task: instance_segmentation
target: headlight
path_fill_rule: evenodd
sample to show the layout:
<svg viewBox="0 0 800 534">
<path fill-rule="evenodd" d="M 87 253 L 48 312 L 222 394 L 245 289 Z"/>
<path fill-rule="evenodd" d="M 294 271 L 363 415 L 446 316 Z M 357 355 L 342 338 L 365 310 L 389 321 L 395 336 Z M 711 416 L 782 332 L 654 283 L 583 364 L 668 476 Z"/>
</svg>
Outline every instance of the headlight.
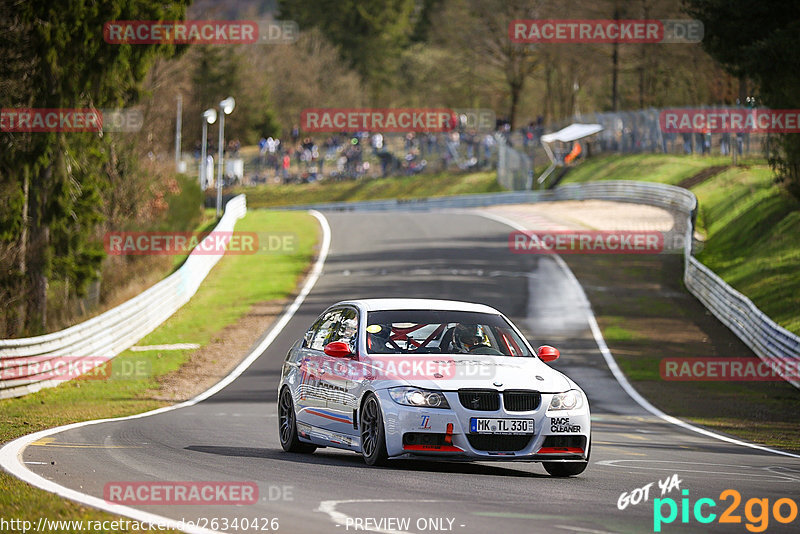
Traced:
<svg viewBox="0 0 800 534">
<path fill-rule="evenodd" d="M 583 407 L 583 395 L 577 390 L 570 390 L 566 392 L 553 395 L 548 410 L 568 410 L 579 409 Z"/>
<path fill-rule="evenodd" d="M 404 405 L 418 407 L 435 408 L 450 409 L 449 405 L 443 393 L 438 391 L 427 390 L 414 387 L 397 387 L 388 390 L 392 399 L 399 404 Z"/>
</svg>

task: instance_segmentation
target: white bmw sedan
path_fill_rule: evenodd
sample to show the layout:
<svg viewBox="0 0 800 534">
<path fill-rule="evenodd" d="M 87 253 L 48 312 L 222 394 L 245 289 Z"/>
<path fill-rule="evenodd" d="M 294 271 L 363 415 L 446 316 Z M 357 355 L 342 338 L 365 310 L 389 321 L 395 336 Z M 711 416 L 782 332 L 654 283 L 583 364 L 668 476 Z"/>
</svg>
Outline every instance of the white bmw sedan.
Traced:
<svg viewBox="0 0 800 534">
<path fill-rule="evenodd" d="M 542 462 L 546 471 L 555 476 L 572 476 L 585 471 L 590 453 L 590 413 L 586 395 L 571 379 L 546 364 L 559 357 L 557 349 L 545 345 L 534 351 L 516 327 L 502 313 L 485 305 L 430 299 L 371 299 L 340 302 L 326 309 L 289 351 L 283 365 L 278 394 L 279 437 L 284 451 L 309 453 L 320 447 L 335 447 L 361 453 L 368 465 L 381 465 L 389 458 L 430 458 L 446 460 L 489 460 Z"/>
</svg>

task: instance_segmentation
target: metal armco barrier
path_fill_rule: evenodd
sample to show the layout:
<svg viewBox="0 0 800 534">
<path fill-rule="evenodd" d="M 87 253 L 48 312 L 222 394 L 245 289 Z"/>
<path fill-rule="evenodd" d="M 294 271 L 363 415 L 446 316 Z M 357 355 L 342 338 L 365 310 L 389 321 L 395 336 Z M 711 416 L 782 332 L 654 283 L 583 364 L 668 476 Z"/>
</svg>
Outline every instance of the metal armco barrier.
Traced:
<svg viewBox="0 0 800 534">
<path fill-rule="evenodd" d="M 692 255 L 692 239 L 697 208 L 697 200 L 694 194 L 683 188 L 650 182 L 627 181 L 623 180 L 570 184 L 550 190 L 513 192 L 424 198 L 404 200 L 390 200 L 355 202 L 341 202 L 289 207 L 285 209 L 312 209 L 332 211 L 387 211 L 391 210 L 418 211 L 448 209 L 463 209 L 495 205 L 567 200 L 607 200 L 644 204 L 664 208 L 685 218 L 676 217 L 676 232 L 683 235 L 684 261 L 684 282 L 687 288 L 710 311 L 764 361 L 775 364 L 800 361 L 800 337 L 779 326 L 761 311 L 746 297 L 731 287 Z M 800 379 L 789 376 L 785 380 L 800 389 Z"/>
<path fill-rule="evenodd" d="M 786 363 L 797 363 L 800 359 L 800 337 L 779 326 L 754 305 L 752 301 L 728 285 L 709 269 L 695 258 L 690 255 L 684 277 L 686 286 L 717 318 L 731 330 L 764 361 L 778 365 L 780 369 L 786 369 Z M 800 381 L 797 376 L 788 376 L 784 379 L 794 386 L 800 388 Z"/>
<path fill-rule="evenodd" d="M 52 378 L 52 373 L 41 373 L 48 361 L 55 362 L 63 358 L 68 358 L 77 365 L 83 357 L 89 360 L 101 358 L 110 359 L 127 349 L 155 329 L 187 302 L 195 293 L 209 272 L 220 259 L 221 255 L 200 254 L 195 250 L 187 258 L 183 265 L 174 273 L 130 300 L 89 320 L 60 331 L 36 337 L 0 340 L 0 373 L 14 378 L 0 381 L 0 398 L 17 397 L 59 384 L 64 380 Z M 213 231 L 232 232 L 237 220 L 246 215 L 246 201 L 244 195 L 238 195 L 226 204 L 224 214 Z M 28 365 L 30 359 L 35 359 L 39 367 Z M 215 239 L 211 235 L 205 239 Z"/>
</svg>

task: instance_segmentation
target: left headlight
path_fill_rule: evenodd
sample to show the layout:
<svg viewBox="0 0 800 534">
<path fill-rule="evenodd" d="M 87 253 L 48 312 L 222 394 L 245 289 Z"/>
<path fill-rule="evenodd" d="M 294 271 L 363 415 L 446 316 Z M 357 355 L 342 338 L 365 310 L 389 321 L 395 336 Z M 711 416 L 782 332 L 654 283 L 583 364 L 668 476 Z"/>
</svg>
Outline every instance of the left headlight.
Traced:
<svg viewBox="0 0 800 534">
<path fill-rule="evenodd" d="M 388 390 L 391 397 L 395 402 L 402 405 L 418 407 L 450 409 L 449 405 L 443 393 L 439 391 L 426 390 L 420 388 L 403 386 L 392 388 Z"/>
<path fill-rule="evenodd" d="M 583 396 L 579 390 L 570 390 L 565 392 L 553 395 L 548 408 L 549 411 L 562 410 L 570 410 L 583 408 L 584 403 Z"/>
</svg>

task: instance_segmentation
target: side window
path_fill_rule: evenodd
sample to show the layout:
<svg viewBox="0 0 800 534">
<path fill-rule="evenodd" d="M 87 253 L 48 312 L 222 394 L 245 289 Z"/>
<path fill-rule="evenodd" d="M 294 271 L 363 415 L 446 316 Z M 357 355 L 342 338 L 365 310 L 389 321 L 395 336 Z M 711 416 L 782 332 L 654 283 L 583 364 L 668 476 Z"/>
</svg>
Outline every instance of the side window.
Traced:
<svg viewBox="0 0 800 534">
<path fill-rule="evenodd" d="M 354 352 L 356 348 L 356 340 L 358 329 L 358 315 L 356 311 L 350 308 L 342 309 L 340 321 L 341 325 L 337 333 L 329 341 L 341 341 L 347 343 Z"/>
<path fill-rule="evenodd" d="M 334 335 L 338 328 L 340 318 L 341 310 L 335 310 L 325 314 L 322 318 L 319 326 L 313 336 L 309 348 L 322 351 L 332 335 Z"/>
<path fill-rule="evenodd" d="M 319 317 L 307 331 L 304 336 L 303 341 L 303 347 L 308 348 L 310 347 L 314 336 L 317 331 L 322 324 L 323 320 L 323 317 Z"/>
</svg>

